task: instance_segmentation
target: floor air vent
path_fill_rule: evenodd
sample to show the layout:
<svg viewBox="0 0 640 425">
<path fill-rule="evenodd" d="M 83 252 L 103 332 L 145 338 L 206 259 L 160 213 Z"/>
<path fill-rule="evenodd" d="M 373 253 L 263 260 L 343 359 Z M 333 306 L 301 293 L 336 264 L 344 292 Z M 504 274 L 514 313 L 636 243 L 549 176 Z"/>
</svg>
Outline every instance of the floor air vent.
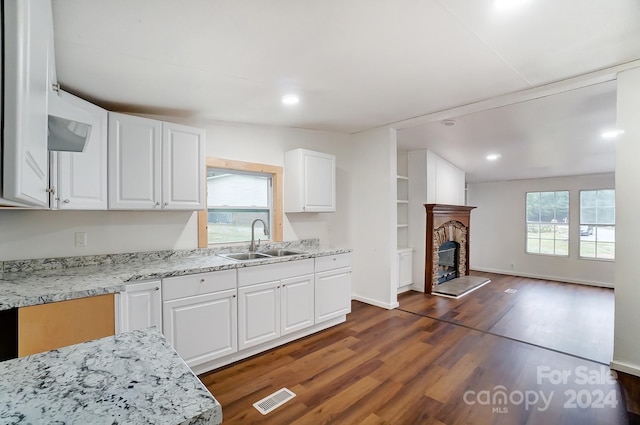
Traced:
<svg viewBox="0 0 640 425">
<path fill-rule="evenodd" d="M 516 291 L 518 290 L 509 288 L 504 291 L 504 292 L 512 294 L 518 292 Z"/>
<path fill-rule="evenodd" d="M 253 404 L 253 405 L 258 411 L 264 415 L 274 410 L 278 407 L 282 405 L 293 398 L 296 394 L 285 388 L 283 388 L 272 394 Z"/>
</svg>

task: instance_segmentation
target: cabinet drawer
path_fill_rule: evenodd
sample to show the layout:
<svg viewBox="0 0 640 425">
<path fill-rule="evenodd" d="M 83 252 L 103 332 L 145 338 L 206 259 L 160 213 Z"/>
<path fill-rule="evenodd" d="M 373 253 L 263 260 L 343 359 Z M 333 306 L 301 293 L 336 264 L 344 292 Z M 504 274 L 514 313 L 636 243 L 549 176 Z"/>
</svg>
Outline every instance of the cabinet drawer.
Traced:
<svg viewBox="0 0 640 425">
<path fill-rule="evenodd" d="M 164 301 L 204 294 L 236 288 L 236 269 L 232 270 L 227 270 L 189 275 L 176 277 L 171 277 L 162 279 L 162 297 Z"/>
<path fill-rule="evenodd" d="M 344 253 L 340 254 L 318 257 L 315 258 L 315 271 L 316 273 L 324 271 L 347 267 L 351 266 L 351 253 Z"/>
<path fill-rule="evenodd" d="M 238 286 L 242 287 L 259 283 L 274 281 L 313 273 L 314 269 L 314 263 L 313 259 L 304 259 L 264 265 L 242 268 L 238 269 Z"/>
</svg>

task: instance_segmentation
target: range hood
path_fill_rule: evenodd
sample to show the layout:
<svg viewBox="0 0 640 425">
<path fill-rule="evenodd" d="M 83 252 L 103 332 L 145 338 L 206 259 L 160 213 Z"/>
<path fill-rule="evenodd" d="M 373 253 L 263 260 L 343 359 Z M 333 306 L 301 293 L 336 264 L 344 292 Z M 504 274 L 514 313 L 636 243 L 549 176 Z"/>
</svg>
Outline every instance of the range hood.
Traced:
<svg viewBox="0 0 640 425">
<path fill-rule="evenodd" d="M 63 96 L 63 92 L 59 91 L 49 92 L 48 101 L 48 151 L 83 152 L 91 133 L 94 119 L 88 112 L 77 107 L 68 102 Z"/>
</svg>

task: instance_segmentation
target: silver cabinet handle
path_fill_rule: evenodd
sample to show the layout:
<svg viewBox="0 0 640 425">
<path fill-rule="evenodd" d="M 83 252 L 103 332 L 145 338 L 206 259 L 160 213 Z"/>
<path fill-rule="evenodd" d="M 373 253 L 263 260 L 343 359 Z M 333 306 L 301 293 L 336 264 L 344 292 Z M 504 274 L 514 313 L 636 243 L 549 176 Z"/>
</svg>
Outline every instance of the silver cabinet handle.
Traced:
<svg viewBox="0 0 640 425">
<path fill-rule="evenodd" d="M 70 200 L 68 199 L 64 199 L 62 202 L 66 204 L 69 204 L 70 202 Z"/>
<path fill-rule="evenodd" d="M 159 202 L 155 202 L 154 207 L 157 206 L 161 205 L 160 204 Z"/>
<path fill-rule="evenodd" d="M 199 282 L 204 283 L 205 281 L 205 279 L 203 278 L 199 280 L 201 281 Z"/>
<path fill-rule="evenodd" d="M 166 202 L 165 201 L 164 206 L 168 206 L 169 204 L 170 203 Z"/>
<path fill-rule="evenodd" d="M 155 287 L 156 292 L 157 291 L 161 289 L 159 287 Z"/>
</svg>

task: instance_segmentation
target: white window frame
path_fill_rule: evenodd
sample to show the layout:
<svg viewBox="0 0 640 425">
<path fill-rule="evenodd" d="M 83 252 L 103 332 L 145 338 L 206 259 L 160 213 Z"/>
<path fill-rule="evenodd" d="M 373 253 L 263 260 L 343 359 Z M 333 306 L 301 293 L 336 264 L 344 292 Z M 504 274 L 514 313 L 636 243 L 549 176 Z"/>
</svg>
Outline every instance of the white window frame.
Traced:
<svg viewBox="0 0 640 425">
<path fill-rule="evenodd" d="M 613 258 L 601 257 L 598 256 L 598 234 L 599 226 L 613 227 L 615 232 L 616 225 L 615 222 L 615 207 L 616 209 L 615 200 L 613 205 L 614 213 L 614 224 L 599 224 L 597 218 L 597 209 L 598 205 L 596 205 L 596 222 L 582 222 L 582 196 L 583 192 L 596 192 L 596 199 L 598 191 L 613 191 L 615 196 L 615 188 L 602 188 L 600 189 L 586 189 L 580 190 L 579 199 L 579 203 L 580 217 L 578 234 L 580 235 L 578 255 L 580 259 L 600 261 L 607 261 L 611 262 L 615 261 L 615 236 L 614 238 L 614 242 L 604 242 L 600 241 L 600 243 L 612 243 L 614 247 Z M 582 256 L 582 241 L 580 233 L 583 226 L 589 226 L 593 228 L 595 256 Z"/>
<path fill-rule="evenodd" d="M 569 257 L 570 253 L 570 222 L 569 218 L 570 212 L 570 200 L 571 194 L 569 190 L 548 190 L 544 191 L 539 191 L 525 192 L 525 253 L 532 255 L 540 255 L 558 257 Z M 554 193 L 554 198 L 559 193 L 567 193 L 568 197 L 566 222 L 563 218 L 555 222 L 544 223 L 540 222 L 529 222 L 529 194 L 536 194 L 537 192 L 541 197 L 543 193 Z M 536 238 L 538 242 L 538 252 L 533 252 L 529 251 L 529 245 L 530 241 L 529 234 L 529 225 L 536 225 L 541 226 L 544 225 L 553 226 L 554 239 L 544 238 L 546 239 Z M 558 241 L 565 241 L 565 239 L 560 239 L 556 237 L 558 226 L 567 226 L 567 234 L 566 238 L 567 252 L 566 253 L 556 253 L 556 248 Z M 540 252 L 541 244 L 543 240 L 553 240 L 553 253 Z"/>
</svg>

